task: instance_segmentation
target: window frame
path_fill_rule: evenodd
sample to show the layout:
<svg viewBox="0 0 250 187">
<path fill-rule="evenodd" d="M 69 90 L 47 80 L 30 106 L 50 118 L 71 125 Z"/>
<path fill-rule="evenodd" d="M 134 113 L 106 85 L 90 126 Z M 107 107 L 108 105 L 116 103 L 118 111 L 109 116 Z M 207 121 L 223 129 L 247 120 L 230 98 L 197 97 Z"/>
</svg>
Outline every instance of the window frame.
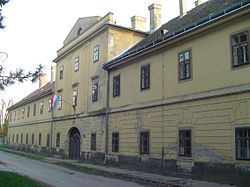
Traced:
<svg viewBox="0 0 250 187">
<path fill-rule="evenodd" d="M 192 130 L 190 129 L 179 129 L 178 136 L 178 156 L 181 157 L 185 157 L 189 158 L 192 157 Z M 189 132 L 190 137 L 182 136 L 181 137 L 181 133 L 185 133 L 183 132 Z M 183 140 L 185 144 L 187 140 L 188 141 L 189 141 L 190 146 L 189 147 L 185 145 L 184 144 L 184 148 L 183 145 L 182 146 Z M 189 149 L 189 154 L 186 154 L 186 149 Z M 181 151 L 181 148 L 183 147 L 183 151 Z M 180 153 L 184 152 L 183 153 L 183 154 Z"/>
<path fill-rule="evenodd" d="M 38 140 L 38 145 L 41 146 L 41 143 L 42 139 L 41 141 L 42 137 L 42 135 L 43 134 L 39 133 Z"/>
<path fill-rule="evenodd" d="M 28 105 L 27 110 L 27 118 L 29 118 L 30 114 L 30 105 Z"/>
<path fill-rule="evenodd" d="M 150 131 L 141 131 L 140 134 L 140 154 L 149 154 L 150 152 Z M 147 134 L 147 135 L 146 139 L 144 139 L 143 134 Z M 145 142 L 146 140 L 147 144 L 145 145 L 143 145 Z"/>
<path fill-rule="evenodd" d="M 59 148 L 60 146 L 60 132 L 57 132 L 56 137 L 56 147 Z"/>
<path fill-rule="evenodd" d="M 74 72 L 80 71 L 79 70 L 80 60 L 79 56 L 75 58 L 74 61 Z"/>
<path fill-rule="evenodd" d="M 36 103 L 34 103 L 33 108 L 33 116 L 36 116 Z"/>
<path fill-rule="evenodd" d="M 98 90 L 99 88 L 98 81 L 96 81 L 92 83 L 92 102 L 97 102 L 98 100 Z"/>
<path fill-rule="evenodd" d="M 151 77 L 150 73 L 151 75 L 150 71 L 151 67 L 150 69 L 150 64 L 143 64 L 142 66 L 141 64 L 140 73 L 140 89 L 141 91 L 145 90 L 150 89 L 150 75 Z"/>
<path fill-rule="evenodd" d="M 26 135 L 26 139 L 25 143 L 28 144 L 28 132 Z"/>
<path fill-rule="evenodd" d="M 120 141 L 118 140 L 120 140 L 120 136 L 119 132 L 113 132 L 112 135 L 112 152 L 119 152 L 119 145 Z"/>
<path fill-rule="evenodd" d="M 192 50 L 190 49 L 186 49 L 188 50 L 184 50 L 178 53 L 178 81 L 180 82 L 190 80 L 192 80 Z M 184 64 L 184 68 L 185 67 L 182 73 L 183 75 L 183 77 L 181 77 L 181 66 L 182 68 L 181 64 Z M 188 64 L 189 64 L 189 74 L 187 77 L 187 69 L 185 65 Z M 189 53 L 189 58 L 187 59 L 185 58 L 185 54 L 188 53 Z M 181 59 L 180 55 L 183 55 L 183 61 L 181 61 Z"/>
<path fill-rule="evenodd" d="M 250 46 L 249 41 L 250 43 L 249 36 L 249 30 L 247 29 L 231 34 L 230 37 L 230 41 L 231 47 L 230 45 L 231 49 L 230 48 L 231 52 L 231 65 L 232 69 L 236 69 L 240 67 L 244 67 L 248 65 L 250 65 Z M 238 65 L 235 65 L 234 58 L 234 47 L 238 46 L 238 47 L 242 46 L 243 43 L 246 43 L 247 49 L 246 54 L 247 52 L 247 61 L 248 59 L 247 63 L 240 63 L 239 60 L 239 56 L 238 59 Z M 246 42 L 240 42 L 236 44 L 233 44 L 233 37 L 236 36 L 240 37 L 238 36 L 244 33 L 246 33 L 247 37 L 246 35 L 247 39 L 246 37 Z"/>
<path fill-rule="evenodd" d="M 92 151 L 96 151 L 96 133 L 91 133 L 91 137 L 90 146 L 90 150 Z"/>
<path fill-rule="evenodd" d="M 58 97 L 58 110 L 61 110 L 62 108 L 62 94 L 59 94 Z"/>
<path fill-rule="evenodd" d="M 64 67 L 65 66 L 61 65 L 59 71 L 59 79 L 62 80 L 63 79 L 63 75 Z"/>
<path fill-rule="evenodd" d="M 119 74 L 113 77 L 113 97 L 117 97 L 120 96 L 120 74 Z"/>
<path fill-rule="evenodd" d="M 236 127 L 235 130 L 235 159 L 241 161 L 239 160 L 245 161 L 249 161 L 250 159 L 250 127 L 248 126 L 244 127 Z M 240 157 L 236 156 L 238 155 L 237 142 L 237 140 L 241 140 L 242 142 L 242 139 L 247 141 L 245 146 L 246 150 L 243 150 L 247 153 L 244 153 L 249 155 L 246 156 L 242 158 L 240 155 Z M 246 136 L 244 137 L 237 137 L 237 130 L 246 130 Z M 249 147 L 249 148 L 247 151 L 247 147 Z M 240 148 L 242 149 L 241 146 Z M 248 151 L 248 153 L 246 152 Z"/>
<path fill-rule="evenodd" d="M 72 92 L 72 106 L 77 106 L 77 102 L 78 92 L 78 87 L 76 86 L 74 86 Z"/>
<path fill-rule="evenodd" d="M 94 46 L 93 51 L 93 61 L 94 63 L 98 61 L 99 61 L 99 54 L 100 56 L 99 52 L 100 50 L 99 49 L 99 45 L 95 45 L 97 46 Z"/>
<path fill-rule="evenodd" d="M 35 136 L 33 132 L 31 139 L 31 144 L 34 145 L 34 142 Z"/>
<path fill-rule="evenodd" d="M 46 142 L 46 146 L 49 147 L 50 145 L 50 134 L 48 132 Z"/>
<path fill-rule="evenodd" d="M 44 102 L 42 100 L 40 103 L 40 115 L 44 114 L 43 113 L 44 106 Z"/>
</svg>

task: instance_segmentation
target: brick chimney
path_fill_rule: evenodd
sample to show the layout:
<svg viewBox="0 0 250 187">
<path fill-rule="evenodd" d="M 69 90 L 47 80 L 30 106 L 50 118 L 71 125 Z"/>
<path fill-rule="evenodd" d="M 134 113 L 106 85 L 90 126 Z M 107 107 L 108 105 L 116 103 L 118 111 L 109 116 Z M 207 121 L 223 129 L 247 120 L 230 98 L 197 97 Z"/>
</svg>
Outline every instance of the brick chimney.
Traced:
<svg viewBox="0 0 250 187">
<path fill-rule="evenodd" d="M 131 19 L 132 29 L 143 31 L 146 31 L 146 18 L 139 16 L 133 16 Z"/>
<path fill-rule="evenodd" d="M 203 1 L 201 0 L 196 0 L 195 3 L 195 5 L 196 7 L 203 3 Z"/>
<path fill-rule="evenodd" d="M 181 17 L 186 15 L 187 11 L 186 10 L 186 0 L 179 0 L 180 14 Z"/>
<path fill-rule="evenodd" d="M 56 77 L 56 65 L 54 62 L 51 67 L 51 82 L 54 82 Z"/>
<path fill-rule="evenodd" d="M 148 8 L 148 9 L 150 12 L 150 32 L 151 32 L 155 30 L 161 26 L 161 5 L 159 4 L 155 4 L 155 3 L 151 5 Z"/>
<path fill-rule="evenodd" d="M 47 77 L 48 76 L 44 73 L 40 73 L 39 76 L 39 88 L 40 88 L 46 85 Z"/>
</svg>

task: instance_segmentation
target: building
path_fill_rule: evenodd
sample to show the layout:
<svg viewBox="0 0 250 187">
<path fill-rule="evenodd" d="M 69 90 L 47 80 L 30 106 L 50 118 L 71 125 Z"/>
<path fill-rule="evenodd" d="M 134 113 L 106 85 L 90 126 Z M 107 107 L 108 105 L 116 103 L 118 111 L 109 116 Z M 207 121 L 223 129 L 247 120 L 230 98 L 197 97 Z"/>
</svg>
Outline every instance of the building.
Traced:
<svg viewBox="0 0 250 187">
<path fill-rule="evenodd" d="M 56 155 L 68 156 L 73 159 L 78 158 L 88 159 L 99 158 L 103 161 L 106 146 L 105 143 L 106 132 L 104 124 L 106 113 L 106 72 L 102 69 L 102 65 L 107 62 L 147 36 L 148 34 L 142 30 L 145 22 L 143 18 L 137 16 L 132 20 L 133 28 L 122 27 L 113 23 L 113 13 L 110 12 L 103 17 L 95 16 L 91 17 L 79 18 L 64 41 L 63 46 L 57 53 L 57 58 L 53 61 L 57 64 L 53 69 L 55 72 L 55 81 L 47 84 L 43 88 L 43 82 L 40 88 L 16 104 L 9 108 L 10 114 L 10 122 L 8 135 L 9 139 L 9 145 L 20 148 L 24 146 L 26 150 L 31 149 L 37 151 L 50 151 L 51 154 Z M 58 101 L 56 107 L 53 112 L 49 112 L 52 94 L 58 95 Z M 40 78 L 44 77 L 42 73 Z"/>
<path fill-rule="evenodd" d="M 180 15 L 166 23 L 132 48 L 116 58 L 104 64 L 104 68 L 109 74 L 109 102 L 107 106 L 109 112 L 107 124 L 109 128 L 108 151 L 110 160 L 118 165 L 129 165 L 146 168 L 151 171 L 161 170 L 167 173 L 172 173 L 204 172 L 204 168 L 211 172 L 219 171 L 226 173 L 232 171 L 236 171 L 238 167 L 250 168 L 250 112 L 250 69 L 249 50 L 250 2 L 235 0 L 213 0 L 203 3 L 197 0 L 196 7 L 187 13 L 185 9 L 185 0 L 180 0 Z"/>
<path fill-rule="evenodd" d="M 40 131 L 43 138 L 41 145 L 52 153 L 67 156 L 97 163 L 103 162 L 120 166 L 133 167 L 156 172 L 171 173 L 197 173 L 202 174 L 204 167 L 211 173 L 217 171 L 231 174 L 243 168 L 249 171 L 250 165 L 250 95 L 249 42 L 250 0 L 211 0 L 204 3 L 200 0 L 196 1 L 196 7 L 187 12 L 185 6 L 185 0 L 180 0 L 180 15 L 161 26 L 160 15 L 161 5 L 153 4 L 148 7 L 150 14 L 150 32 L 146 33 L 137 29 L 144 30 L 144 18 L 135 15 L 131 20 L 133 28 L 126 28 L 113 24 L 113 14 L 109 13 L 103 17 L 96 17 L 80 18 L 76 23 L 65 40 L 64 45 L 59 51 L 56 60 L 56 75 L 54 88 L 37 97 L 27 98 L 10 108 L 11 120 L 8 134 L 10 145 L 18 146 L 20 133 L 27 134 L 39 143 Z M 28 106 L 35 102 L 40 106 L 42 96 L 48 101 L 50 93 L 56 93 L 59 97 L 57 107 L 53 113 L 47 112 L 46 119 L 40 120 L 36 116 L 29 122 L 19 116 L 25 116 Z M 46 138 L 51 140 L 50 146 L 46 146 Z M 34 141 L 28 142 L 26 147 L 30 147 Z"/>
</svg>

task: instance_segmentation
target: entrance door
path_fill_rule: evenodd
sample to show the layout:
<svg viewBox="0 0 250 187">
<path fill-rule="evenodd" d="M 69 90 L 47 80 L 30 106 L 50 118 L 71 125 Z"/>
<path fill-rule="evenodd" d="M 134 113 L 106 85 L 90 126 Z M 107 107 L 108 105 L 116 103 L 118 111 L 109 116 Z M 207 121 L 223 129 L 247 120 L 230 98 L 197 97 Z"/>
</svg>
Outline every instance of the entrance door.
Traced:
<svg viewBox="0 0 250 187">
<path fill-rule="evenodd" d="M 70 133 L 69 149 L 69 157 L 72 159 L 79 159 L 80 157 L 80 134 L 78 129 L 77 128 L 73 128 Z"/>
</svg>

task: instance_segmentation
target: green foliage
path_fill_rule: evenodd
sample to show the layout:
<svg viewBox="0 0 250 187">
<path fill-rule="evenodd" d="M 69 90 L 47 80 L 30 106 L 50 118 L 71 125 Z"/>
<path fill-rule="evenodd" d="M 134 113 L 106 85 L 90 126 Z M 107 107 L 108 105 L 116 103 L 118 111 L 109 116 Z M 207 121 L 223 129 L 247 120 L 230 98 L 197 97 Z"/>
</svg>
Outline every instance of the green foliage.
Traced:
<svg viewBox="0 0 250 187">
<path fill-rule="evenodd" d="M 25 176 L 22 176 L 15 173 L 9 172 L 2 172 L 4 171 L 0 172 L 0 185 L 6 187 L 15 187 L 13 186 L 20 187 L 41 187 L 45 185 L 40 184 L 37 182 Z"/>
</svg>

